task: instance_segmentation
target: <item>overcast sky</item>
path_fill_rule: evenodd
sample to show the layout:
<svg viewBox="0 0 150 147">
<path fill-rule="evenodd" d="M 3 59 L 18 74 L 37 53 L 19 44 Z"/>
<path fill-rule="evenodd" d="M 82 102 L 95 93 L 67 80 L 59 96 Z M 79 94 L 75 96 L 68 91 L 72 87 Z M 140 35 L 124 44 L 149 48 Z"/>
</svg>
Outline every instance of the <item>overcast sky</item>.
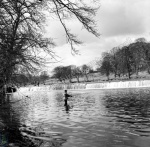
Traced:
<svg viewBox="0 0 150 147">
<path fill-rule="evenodd" d="M 60 23 L 56 20 L 49 20 L 48 25 L 46 31 L 47 36 L 52 37 L 57 44 L 57 47 L 54 48 L 54 50 L 59 57 L 60 62 L 56 64 L 51 65 L 51 69 L 55 66 L 62 65 L 66 66 L 67 65 L 75 65 L 79 66 L 83 64 L 87 64 L 92 61 L 96 59 L 101 57 L 102 52 L 111 50 L 114 47 L 119 46 L 125 43 L 131 43 L 136 39 L 140 37 L 145 37 L 150 42 L 150 10 L 149 8 L 150 4 L 150 0 L 100 0 L 100 8 L 95 19 L 97 22 L 97 28 L 100 34 L 101 34 L 100 38 L 97 38 L 85 30 L 80 23 L 74 20 L 68 22 L 70 29 L 85 43 L 82 45 L 77 47 L 81 55 L 71 56 L 71 50 L 70 46 L 66 44 L 66 40 L 64 31 Z"/>
</svg>

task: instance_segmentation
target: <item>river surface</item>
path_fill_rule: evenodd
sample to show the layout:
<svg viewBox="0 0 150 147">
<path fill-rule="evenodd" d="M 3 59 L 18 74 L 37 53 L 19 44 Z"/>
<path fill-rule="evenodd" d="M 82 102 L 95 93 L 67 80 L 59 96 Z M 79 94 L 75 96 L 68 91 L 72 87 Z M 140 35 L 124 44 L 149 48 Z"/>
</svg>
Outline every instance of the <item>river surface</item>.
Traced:
<svg viewBox="0 0 150 147">
<path fill-rule="evenodd" d="M 16 147 L 149 147 L 150 145 L 150 89 L 146 88 L 147 89 L 133 89 L 111 90 L 89 90 L 67 91 L 74 96 L 69 98 L 68 107 L 64 106 L 63 95 L 63 91 L 27 91 L 15 93 L 6 97 L 3 101 L 1 96 L 0 109 L 0 134 L 5 134 L 2 136 L 7 136 L 7 146 Z"/>
</svg>

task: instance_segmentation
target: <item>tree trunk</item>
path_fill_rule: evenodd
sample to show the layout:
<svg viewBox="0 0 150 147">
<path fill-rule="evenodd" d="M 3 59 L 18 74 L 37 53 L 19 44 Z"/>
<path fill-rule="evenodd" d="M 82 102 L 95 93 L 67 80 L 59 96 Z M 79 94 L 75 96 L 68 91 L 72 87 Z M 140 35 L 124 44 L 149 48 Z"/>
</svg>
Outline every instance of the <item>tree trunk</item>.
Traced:
<svg viewBox="0 0 150 147">
<path fill-rule="evenodd" d="M 107 79 L 109 82 L 109 75 L 107 75 Z"/>
<path fill-rule="evenodd" d="M 148 62 L 147 64 L 147 68 L 148 66 L 147 71 L 150 75 L 150 64 Z"/>
<path fill-rule="evenodd" d="M 128 70 L 128 78 L 131 79 L 131 74 Z"/>
<path fill-rule="evenodd" d="M 78 83 L 80 83 L 78 75 L 76 78 Z"/>
<path fill-rule="evenodd" d="M 150 75 L 150 67 L 148 67 L 147 71 Z"/>
<path fill-rule="evenodd" d="M 89 75 L 85 74 L 87 80 L 88 82 L 88 76 Z"/>
<path fill-rule="evenodd" d="M 138 77 L 139 73 L 139 69 L 137 67 L 136 72 L 136 77 Z"/>
<path fill-rule="evenodd" d="M 114 76 L 116 80 L 117 75 L 116 71 L 114 75 Z"/>
</svg>

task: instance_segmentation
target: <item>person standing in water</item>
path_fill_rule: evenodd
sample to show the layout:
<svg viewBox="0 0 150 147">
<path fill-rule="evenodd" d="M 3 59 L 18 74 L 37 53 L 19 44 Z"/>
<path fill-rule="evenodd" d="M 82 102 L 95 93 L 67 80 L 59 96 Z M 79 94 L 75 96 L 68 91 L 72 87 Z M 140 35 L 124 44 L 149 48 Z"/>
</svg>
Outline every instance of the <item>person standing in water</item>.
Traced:
<svg viewBox="0 0 150 147">
<path fill-rule="evenodd" d="M 69 105 L 67 103 L 69 97 L 72 97 L 72 95 L 67 94 L 67 90 L 63 91 L 66 93 L 64 94 L 65 100 L 64 98 L 65 103 L 64 106 L 65 106 Z"/>
</svg>

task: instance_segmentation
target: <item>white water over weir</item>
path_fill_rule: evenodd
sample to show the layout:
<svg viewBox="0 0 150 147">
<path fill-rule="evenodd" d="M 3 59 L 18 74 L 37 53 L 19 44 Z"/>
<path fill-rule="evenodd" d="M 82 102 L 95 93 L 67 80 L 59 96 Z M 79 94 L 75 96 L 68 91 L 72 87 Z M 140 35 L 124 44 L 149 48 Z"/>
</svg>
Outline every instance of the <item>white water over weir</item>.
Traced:
<svg viewBox="0 0 150 147">
<path fill-rule="evenodd" d="M 19 88 L 19 91 L 42 91 L 59 90 L 66 90 L 64 89 L 76 90 L 93 89 L 112 89 L 129 88 L 135 88 L 150 87 L 150 80 L 142 80 L 138 81 L 127 81 L 113 82 L 97 83 L 91 83 L 91 84 L 89 83 L 85 84 L 87 83 L 82 83 L 66 84 L 57 84 L 42 86 L 36 87 L 38 86 L 28 87 L 23 87 Z"/>
<path fill-rule="evenodd" d="M 146 87 L 150 87 L 150 80 L 142 80 L 140 81 L 127 81 L 113 82 L 99 83 L 88 84 L 86 85 L 86 89 L 112 89 L 127 88 L 135 88 Z"/>
</svg>

